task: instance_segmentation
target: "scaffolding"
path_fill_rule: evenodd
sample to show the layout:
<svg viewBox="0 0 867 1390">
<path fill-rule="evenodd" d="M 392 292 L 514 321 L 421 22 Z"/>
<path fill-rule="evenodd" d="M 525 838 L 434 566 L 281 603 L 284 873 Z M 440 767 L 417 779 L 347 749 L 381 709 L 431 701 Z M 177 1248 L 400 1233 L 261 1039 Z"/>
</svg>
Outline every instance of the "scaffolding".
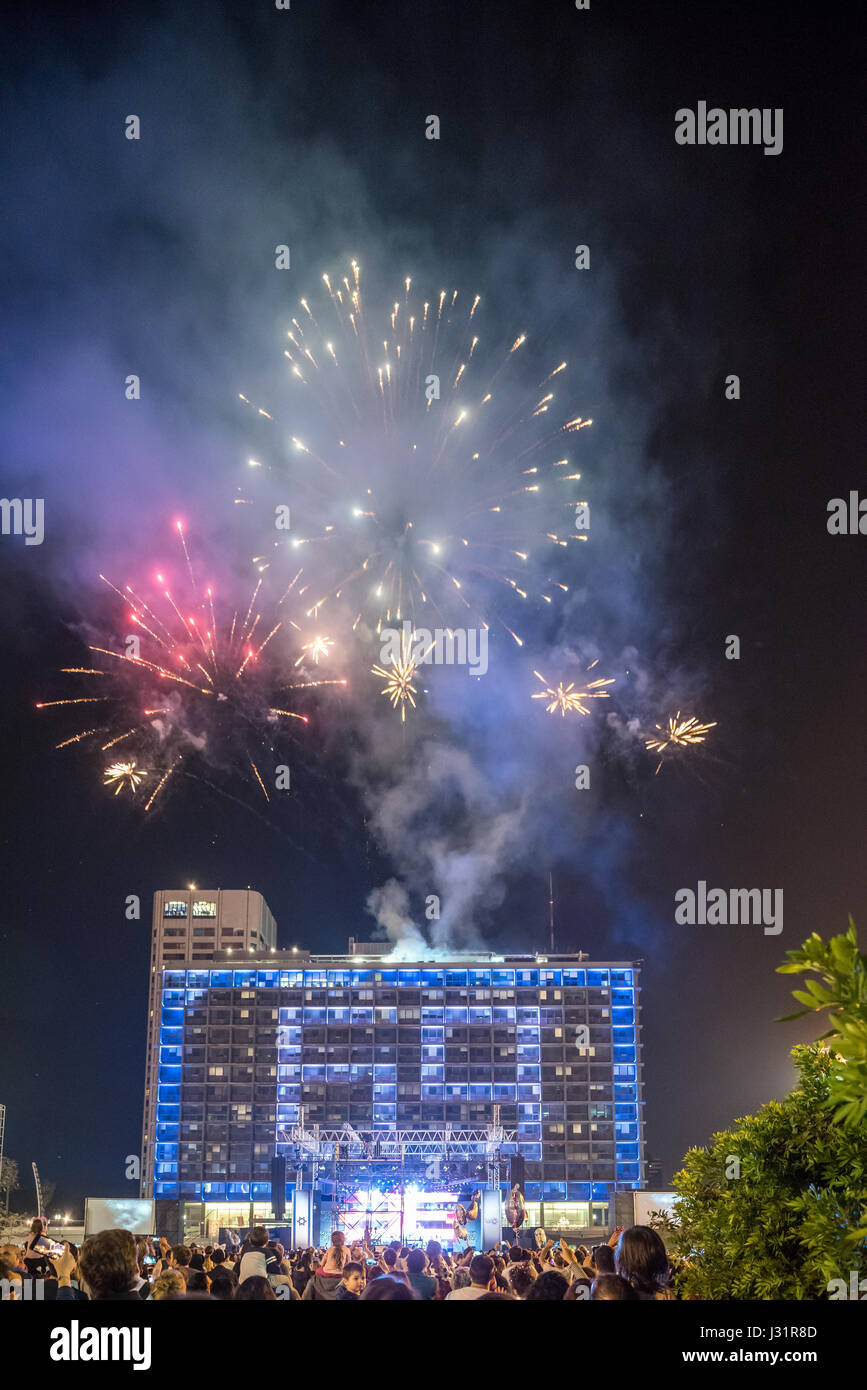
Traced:
<svg viewBox="0 0 867 1390">
<path fill-rule="evenodd" d="M 424 1162 L 427 1168 L 426 1176 L 439 1177 L 438 1166 L 459 1158 L 485 1160 L 488 1186 L 499 1186 L 501 1157 L 504 1145 L 515 1145 L 517 1131 L 504 1129 L 500 1123 L 499 1106 L 494 1106 L 493 1123 L 483 1128 L 461 1129 L 447 1125 L 440 1129 L 356 1129 L 347 1123 L 337 1129 L 327 1129 L 317 1124 L 307 1127 L 302 1106 L 297 1125 L 276 1130 L 277 1145 L 286 1147 L 296 1169 L 296 1186 L 301 1184 L 303 1167 L 309 1167 L 312 1184 L 316 1185 L 321 1170 L 330 1164 L 332 1180 L 337 1181 L 338 1165 L 399 1164 L 403 1184 L 407 1161 Z"/>
</svg>

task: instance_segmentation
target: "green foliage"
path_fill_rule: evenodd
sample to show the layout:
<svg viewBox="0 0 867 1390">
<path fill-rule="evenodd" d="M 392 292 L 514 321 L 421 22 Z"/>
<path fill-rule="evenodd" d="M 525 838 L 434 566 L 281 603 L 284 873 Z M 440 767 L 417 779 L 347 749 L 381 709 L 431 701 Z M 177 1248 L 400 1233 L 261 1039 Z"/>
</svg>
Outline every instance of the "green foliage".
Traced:
<svg viewBox="0 0 867 1390">
<path fill-rule="evenodd" d="M 864 1132 L 828 1124 L 825 1108 L 833 1062 L 826 1048 L 801 1045 L 792 1050 L 801 1084 L 782 1101 L 766 1104 L 755 1115 L 739 1118 L 731 1129 L 715 1134 L 707 1147 L 690 1149 L 675 1180 L 674 1220 L 663 1234 L 669 1249 L 686 1258 L 677 1280 L 680 1295 L 705 1299 L 813 1299 L 825 1297 L 829 1280 L 867 1269 L 867 1150 Z"/>
<path fill-rule="evenodd" d="M 799 950 L 787 952 L 788 962 L 778 967 L 778 973 L 813 973 L 820 976 L 825 985 L 808 978 L 805 990 L 793 990 L 793 997 L 806 1007 L 787 1018 L 803 1017 L 806 1013 L 827 1011 L 832 1028 L 826 1035 L 836 1055 L 831 1077 L 827 1104 L 834 1109 L 833 1122 L 855 1127 L 862 1126 L 867 1114 L 867 957 L 858 951 L 855 926 L 850 916 L 848 933 L 833 937 L 827 944 L 814 932 Z"/>
<path fill-rule="evenodd" d="M 680 1296 L 704 1299 L 825 1299 L 829 1280 L 867 1272 L 867 959 L 858 952 L 853 923 L 848 932 L 826 943 L 816 933 L 779 969 L 786 973 L 812 971 L 825 982 L 807 981 L 807 990 L 794 993 L 805 1008 L 793 1017 L 828 1009 L 831 1044 L 797 1045 L 792 1052 L 800 1083 L 789 1095 L 735 1121 L 730 1129 L 715 1134 L 708 1146 L 690 1149 L 675 1180 L 674 1216 L 654 1220 L 670 1252 L 683 1258 L 677 1277 Z"/>
</svg>

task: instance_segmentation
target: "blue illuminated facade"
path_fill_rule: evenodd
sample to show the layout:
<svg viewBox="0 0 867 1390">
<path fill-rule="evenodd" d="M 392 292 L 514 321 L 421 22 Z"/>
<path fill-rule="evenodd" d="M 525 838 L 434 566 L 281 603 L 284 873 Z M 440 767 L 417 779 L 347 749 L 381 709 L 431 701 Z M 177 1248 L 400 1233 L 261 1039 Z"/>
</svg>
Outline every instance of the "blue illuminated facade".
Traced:
<svg viewBox="0 0 867 1390">
<path fill-rule="evenodd" d="M 643 1118 L 637 967 L 633 964 L 580 962 L 574 957 L 465 957 L 441 963 L 398 964 L 369 957 L 307 957 L 282 953 L 252 960 L 244 969 L 219 961 L 200 968 L 165 968 L 162 972 L 153 1185 L 154 1198 L 207 1203 L 266 1201 L 270 1196 L 270 1164 L 280 1131 L 292 1128 L 303 1105 L 306 1125 L 334 1129 L 348 1123 L 358 1130 L 479 1129 L 492 1123 L 494 1105 L 499 1106 L 501 1126 L 516 1137 L 503 1150 L 524 1156 L 527 1201 L 560 1202 L 607 1201 L 616 1190 L 641 1187 L 643 1175 Z"/>
</svg>

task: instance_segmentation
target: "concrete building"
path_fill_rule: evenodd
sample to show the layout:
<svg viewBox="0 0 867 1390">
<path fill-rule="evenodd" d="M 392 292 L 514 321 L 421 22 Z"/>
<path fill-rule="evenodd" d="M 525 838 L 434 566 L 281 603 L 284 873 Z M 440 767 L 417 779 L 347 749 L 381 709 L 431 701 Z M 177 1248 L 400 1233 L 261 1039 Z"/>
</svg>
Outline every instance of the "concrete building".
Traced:
<svg viewBox="0 0 867 1390">
<path fill-rule="evenodd" d="M 154 1142 L 160 1033 L 160 1016 L 163 970 L 183 962 L 193 963 L 213 960 L 217 951 L 230 952 L 240 955 L 261 954 L 276 948 L 276 923 L 262 895 L 253 890 L 197 889 L 193 884 L 184 889 L 164 890 L 155 894 L 153 907 L 142 1145 L 142 1169 L 141 1196 L 151 1196 L 153 1189 Z"/>
<path fill-rule="evenodd" d="M 462 1189 L 496 1175 L 505 1195 L 515 1170 L 521 1172 L 530 1226 L 593 1232 L 615 1224 L 615 1199 L 645 1185 L 638 966 L 633 962 L 593 962 L 580 956 L 461 953 L 416 961 L 395 958 L 383 944 L 352 941 L 347 956 L 276 950 L 274 919 L 259 893 L 173 889 L 156 895 L 143 1148 L 144 1195 L 175 1207 L 180 1228 L 208 1232 L 268 1217 L 272 1210 L 272 1159 L 286 1158 L 291 1210 L 293 1181 L 325 1181 L 338 1205 L 351 1190 L 357 1207 L 374 1183 L 384 1205 L 388 1188 L 441 1189 L 443 1211 Z"/>
</svg>

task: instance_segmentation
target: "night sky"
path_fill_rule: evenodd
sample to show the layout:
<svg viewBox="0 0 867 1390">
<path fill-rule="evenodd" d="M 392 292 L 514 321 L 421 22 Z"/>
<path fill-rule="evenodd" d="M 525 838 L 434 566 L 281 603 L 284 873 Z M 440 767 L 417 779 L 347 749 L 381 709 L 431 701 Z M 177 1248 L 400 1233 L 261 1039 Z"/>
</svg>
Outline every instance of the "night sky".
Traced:
<svg viewBox="0 0 867 1390">
<path fill-rule="evenodd" d="M 46 499 L 45 543 L 0 537 L 3 815 L 0 909 L 3 1021 L 0 1098 L 7 1106 L 6 1153 L 57 1184 L 56 1207 L 75 1211 L 85 1194 L 124 1195 L 124 1158 L 140 1146 L 151 894 L 175 886 L 258 888 L 277 917 L 280 945 L 337 952 L 375 928 L 364 901 L 393 874 L 420 900 L 405 846 L 384 834 L 358 749 L 374 728 L 409 777 L 433 749 L 460 746 L 491 799 L 524 797 L 522 846 L 499 855 L 473 908 L 473 938 L 494 950 L 541 950 L 547 942 L 547 870 L 554 871 L 558 948 L 641 962 L 647 1149 L 669 1181 L 687 1147 L 789 1088 L 791 1045 L 822 1031 L 818 1021 L 781 1024 L 794 982 L 773 968 L 814 929 L 826 936 L 865 919 L 865 538 L 827 534 L 827 502 L 864 485 L 856 432 L 863 390 L 858 222 L 864 129 L 855 89 L 855 46 L 829 7 L 740 4 L 457 4 L 223 3 L 28 8 L 3 31 L 2 495 Z M 237 396 L 278 400 L 284 332 L 301 296 L 357 255 L 371 285 L 414 279 L 481 293 L 492 329 L 526 331 L 571 363 L 577 408 L 595 421 L 580 458 L 595 525 L 567 604 L 539 636 L 550 655 L 592 647 L 619 673 L 611 708 L 580 723 L 548 719 L 508 660 L 448 708 L 447 684 L 406 731 L 379 705 L 363 719 L 323 701 L 286 806 L 262 808 L 244 786 L 231 797 L 189 781 L 152 816 L 102 788 L 100 761 L 82 747 L 55 750 L 59 727 L 33 705 L 60 690 L 58 668 L 84 664 L 84 637 L 106 614 L 96 574 L 133 575 L 170 545 L 171 518 L 184 515 L 201 552 L 248 576 L 252 517 L 232 505 L 248 456 L 271 446 Z M 674 112 L 698 103 L 784 109 L 784 151 L 676 145 Z M 703 878 L 710 886 L 783 888 L 784 929 L 674 925 L 674 892 Z M 639 707 L 663 717 L 679 707 L 719 723 L 702 751 L 654 776 L 655 759 L 619 734 Z M 592 766 L 592 789 L 576 792 L 571 771 L 580 760 Z M 123 380 L 134 371 L 144 383 L 141 402 L 124 401 Z M 274 246 L 291 245 L 291 270 L 274 270 Z M 123 138 L 128 113 L 141 116 L 142 141 Z M 142 921 L 124 919 L 127 895 L 142 897 Z M 574 269 L 575 245 L 590 245 L 590 270 Z M 724 399 L 727 374 L 740 375 L 741 400 Z M 741 636 L 741 660 L 724 659 L 727 635 Z M 441 140 L 424 139 L 428 114 L 440 115 Z"/>
</svg>

